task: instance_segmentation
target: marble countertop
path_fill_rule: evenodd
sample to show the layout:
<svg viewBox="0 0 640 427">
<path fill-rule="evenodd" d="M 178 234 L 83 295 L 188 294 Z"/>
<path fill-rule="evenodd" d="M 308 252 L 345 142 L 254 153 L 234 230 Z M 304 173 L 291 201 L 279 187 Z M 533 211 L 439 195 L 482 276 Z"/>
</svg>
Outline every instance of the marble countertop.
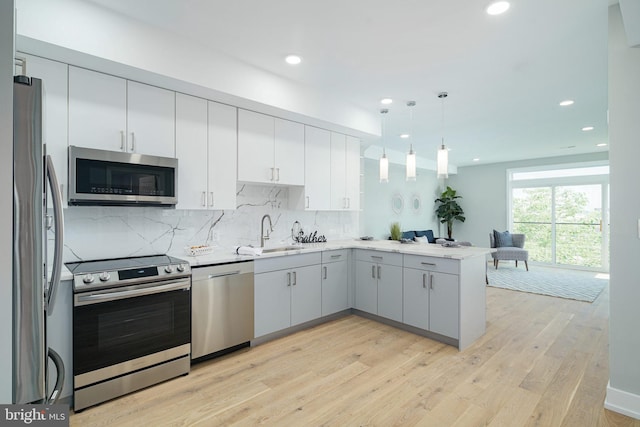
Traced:
<svg viewBox="0 0 640 427">
<path fill-rule="evenodd" d="M 183 253 L 169 253 L 171 255 L 189 262 L 192 267 L 204 266 L 224 263 L 262 259 L 331 250 L 346 249 L 365 249 L 415 255 L 439 257 L 453 259 L 462 259 L 486 255 L 496 250 L 489 248 L 463 246 L 457 247 L 444 247 L 438 244 L 407 243 L 403 244 L 397 241 L 381 240 L 364 241 L 357 239 L 351 240 L 342 240 L 323 243 L 302 244 L 299 249 L 276 252 L 270 252 L 254 256 L 238 255 L 233 252 L 233 248 L 218 248 L 208 255 L 190 256 Z"/>
<path fill-rule="evenodd" d="M 350 239 L 321 243 L 301 244 L 299 249 L 265 253 L 255 256 L 248 256 L 238 255 L 233 252 L 233 248 L 217 248 L 211 254 L 196 256 L 189 256 L 182 252 L 176 252 L 167 254 L 187 261 L 193 267 L 205 266 L 226 263 L 270 258 L 331 250 L 348 249 L 364 249 L 391 252 L 414 255 L 439 257 L 459 260 L 479 256 L 484 256 L 496 250 L 489 248 L 463 246 L 459 247 L 444 247 L 438 244 L 409 243 L 405 244 L 396 241 L 382 240 L 365 241 L 357 239 Z M 71 272 L 63 265 L 61 276 L 61 281 L 69 281 L 73 279 Z M 272 246 L 275 248 L 280 246 Z"/>
</svg>

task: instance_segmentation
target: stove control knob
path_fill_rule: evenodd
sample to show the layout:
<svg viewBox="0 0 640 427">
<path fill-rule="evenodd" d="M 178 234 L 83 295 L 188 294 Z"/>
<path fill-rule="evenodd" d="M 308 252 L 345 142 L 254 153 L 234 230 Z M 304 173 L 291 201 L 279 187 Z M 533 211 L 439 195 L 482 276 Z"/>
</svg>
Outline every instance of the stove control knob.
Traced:
<svg viewBox="0 0 640 427">
<path fill-rule="evenodd" d="M 184 272 L 186 268 L 185 264 L 179 264 L 177 267 L 177 271 L 180 272 Z"/>
<path fill-rule="evenodd" d="M 173 266 L 169 265 L 167 265 L 164 269 L 165 272 L 168 273 L 173 273 L 174 269 L 173 270 Z"/>
<path fill-rule="evenodd" d="M 109 280 L 110 278 L 110 274 L 108 272 L 104 272 L 99 275 L 99 280 L 103 282 L 105 282 Z"/>
<path fill-rule="evenodd" d="M 94 282 L 94 276 L 91 274 L 85 274 L 83 277 L 83 283 L 88 284 L 90 284 Z"/>
</svg>

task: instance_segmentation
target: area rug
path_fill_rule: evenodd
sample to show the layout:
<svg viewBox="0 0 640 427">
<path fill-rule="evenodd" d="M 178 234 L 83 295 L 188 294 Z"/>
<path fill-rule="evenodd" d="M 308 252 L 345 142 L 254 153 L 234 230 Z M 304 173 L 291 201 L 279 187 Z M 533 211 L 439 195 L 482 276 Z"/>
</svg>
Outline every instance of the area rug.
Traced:
<svg viewBox="0 0 640 427">
<path fill-rule="evenodd" d="M 488 276 L 489 286 L 500 288 L 552 296 L 582 301 L 593 302 L 609 282 L 609 274 L 553 268 L 530 266 L 528 273 L 522 264 L 517 268 L 513 265 L 500 265 L 497 270 L 492 266 L 488 265 Z"/>
</svg>

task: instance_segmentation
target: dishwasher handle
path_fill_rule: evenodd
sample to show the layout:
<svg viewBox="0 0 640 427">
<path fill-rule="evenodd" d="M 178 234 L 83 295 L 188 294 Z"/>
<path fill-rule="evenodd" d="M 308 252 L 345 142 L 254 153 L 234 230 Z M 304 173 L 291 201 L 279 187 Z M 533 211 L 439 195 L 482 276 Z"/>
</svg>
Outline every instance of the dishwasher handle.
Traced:
<svg viewBox="0 0 640 427">
<path fill-rule="evenodd" d="M 211 279 L 221 277 L 237 275 L 241 273 L 240 269 L 235 271 L 227 272 L 214 274 L 210 274 L 208 275 L 208 279 Z"/>
</svg>

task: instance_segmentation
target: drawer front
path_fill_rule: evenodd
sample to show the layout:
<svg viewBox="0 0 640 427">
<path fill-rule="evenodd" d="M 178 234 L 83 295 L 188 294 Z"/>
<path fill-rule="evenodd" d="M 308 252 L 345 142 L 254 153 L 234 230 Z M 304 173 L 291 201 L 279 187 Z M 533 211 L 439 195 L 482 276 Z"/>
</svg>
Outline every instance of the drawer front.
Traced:
<svg viewBox="0 0 640 427">
<path fill-rule="evenodd" d="M 314 253 L 290 255 L 283 255 L 275 257 L 263 259 L 256 259 L 254 262 L 254 273 L 259 273 L 296 268 L 310 265 L 321 264 L 321 252 L 312 252 Z"/>
<path fill-rule="evenodd" d="M 364 250 L 360 249 L 356 251 L 356 259 L 362 261 L 391 265 L 399 266 L 403 266 L 403 255 L 399 253 L 394 253 L 381 251 L 369 250 Z"/>
<path fill-rule="evenodd" d="M 340 250 L 322 251 L 322 263 L 324 264 L 332 262 L 347 261 L 348 259 L 349 249 L 344 249 Z"/>
<path fill-rule="evenodd" d="M 459 274 L 459 260 L 441 258 L 437 257 L 410 255 L 404 255 L 404 267 L 452 274 Z"/>
</svg>

